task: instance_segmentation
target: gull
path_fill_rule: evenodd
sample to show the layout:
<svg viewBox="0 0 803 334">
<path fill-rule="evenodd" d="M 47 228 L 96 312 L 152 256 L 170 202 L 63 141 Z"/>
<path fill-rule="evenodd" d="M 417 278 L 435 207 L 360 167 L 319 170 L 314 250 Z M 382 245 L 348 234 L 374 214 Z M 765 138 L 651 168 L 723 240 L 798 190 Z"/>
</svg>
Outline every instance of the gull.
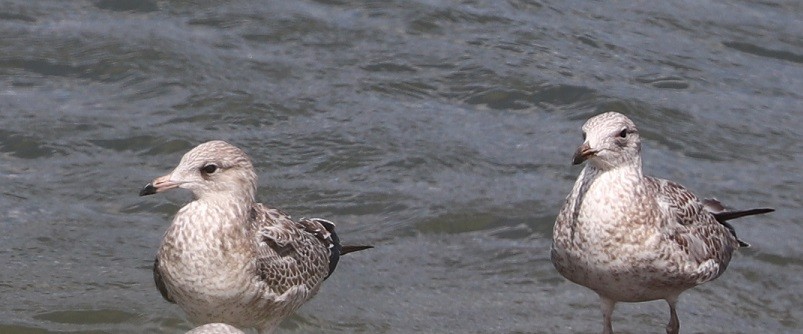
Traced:
<svg viewBox="0 0 803 334">
<path fill-rule="evenodd" d="M 604 334 L 612 333 L 611 318 L 616 302 L 639 302 L 663 299 L 670 305 L 670 320 L 666 328 L 668 334 L 678 334 L 680 327 L 676 306 L 679 295 L 686 290 L 717 278 L 725 271 L 734 250 L 749 245 L 737 238 L 734 228 L 727 221 L 731 219 L 775 211 L 769 208 L 730 211 L 715 199 L 701 200 L 678 183 L 643 175 L 640 153 L 641 146 L 639 132 L 632 121 L 620 113 L 608 112 L 590 118 L 582 127 L 584 141 L 574 155 L 573 164 L 586 163 L 557 217 L 554 227 L 551 260 L 558 272 L 570 281 L 586 287 L 597 293 L 601 301 Z"/>
<path fill-rule="evenodd" d="M 257 177 L 250 158 L 240 149 L 226 142 L 218 140 L 201 144 L 186 153 L 173 171 L 166 175 L 155 179 L 141 190 L 140 197 L 179 188 L 190 190 L 194 199 L 179 210 L 165 233 L 154 262 L 153 271 L 156 286 L 165 300 L 179 305 L 194 324 L 223 323 L 242 328 L 256 328 L 261 334 L 273 332 L 284 318 L 290 315 L 317 293 L 322 283 L 335 269 L 341 255 L 365 249 L 372 246 L 341 246 L 333 222 L 317 218 L 294 221 L 281 211 L 256 202 Z"/>
</svg>

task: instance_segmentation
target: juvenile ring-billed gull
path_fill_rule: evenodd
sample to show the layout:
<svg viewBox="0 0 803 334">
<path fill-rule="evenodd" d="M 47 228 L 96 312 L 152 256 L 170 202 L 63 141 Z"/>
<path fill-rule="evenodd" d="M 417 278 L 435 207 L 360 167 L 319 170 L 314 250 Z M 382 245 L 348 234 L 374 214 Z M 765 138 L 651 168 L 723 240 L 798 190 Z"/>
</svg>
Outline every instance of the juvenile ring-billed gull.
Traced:
<svg viewBox="0 0 803 334">
<path fill-rule="evenodd" d="M 623 115 L 615 112 L 607 112 L 589 119 L 583 127 L 584 142 L 575 153 L 573 163 L 578 164 L 587 161 L 557 218 L 554 226 L 551 259 L 558 272 L 571 281 L 589 288 L 599 294 L 604 323 L 603 334 L 612 333 L 611 316 L 616 302 L 638 302 L 663 299 L 668 302 L 670 309 L 670 321 L 666 329 L 667 333 L 677 334 L 680 326 L 676 311 L 676 302 L 682 292 L 697 285 L 715 279 L 725 271 L 734 250 L 748 245 L 737 238 L 735 231 L 727 220 L 749 215 L 771 212 L 769 208 L 740 211 L 727 211 L 717 200 L 701 200 L 678 183 L 642 175 L 639 132 L 633 122 Z"/>
<path fill-rule="evenodd" d="M 194 200 L 180 209 L 165 233 L 154 263 L 153 271 L 156 284 L 163 297 L 168 301 L 178 304 L 193 323 L 202 324 L 220 322 L 244 328 L 257 328 L 260 333 L 270 333 L 288 316 L 317 293 L 323 281 L 334 271 L 340 256 L 350 252 L 370 248 L 370 246 L 341 246 L 333 223 L 322 219 L 302 219 L 296 222 L 282 212 L 256 202 L 257 177 L 250 158 L 240 149 L 223 141 L 211 141 L 197 146 L 184 155 L 179 164 L 171 173 L 156 179 L 140 191 L 140 196 L 154 194 L 176 188 L 183 188 L 192 191 Z"/>
</svg>

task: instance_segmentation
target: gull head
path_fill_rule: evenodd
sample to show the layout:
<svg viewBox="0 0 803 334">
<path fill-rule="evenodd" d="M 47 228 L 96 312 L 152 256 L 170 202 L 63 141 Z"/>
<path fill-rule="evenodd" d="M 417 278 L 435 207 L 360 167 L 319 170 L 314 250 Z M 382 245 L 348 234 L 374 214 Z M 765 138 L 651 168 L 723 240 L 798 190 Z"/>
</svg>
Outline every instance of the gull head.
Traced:
<svg viewBox="0 0 803 334">
<path fill-rule="evenodd" d="M 201 199 L 219 196 L 230 196 L 237 200 L 253 200 L 256 193 L 257 177 L 252 163 L 247 154 L 240 149 L 224 141 L 217 140 L 200 144 L 185 154 L 178 165 L 173 171 L 168 174 L 155 179 L 141 190 L 139 195 L 144 196 L 162 192 L 176 188 L 190 189 L 196 199 Z"/>
<path fill-rule="evenodd" d="M 635 164 L 640 165 L 640 140 L 639 133 L 634 123 L 628 117 L 616 112 L 608 112 L 592 117 L 582 126 L 584 143 L 576 150 L 573 159 L 573 164 L 579 164 L 587 160 L 595 167 L 602 170 L 607 170 L 626 165 Z"/>
</svg>

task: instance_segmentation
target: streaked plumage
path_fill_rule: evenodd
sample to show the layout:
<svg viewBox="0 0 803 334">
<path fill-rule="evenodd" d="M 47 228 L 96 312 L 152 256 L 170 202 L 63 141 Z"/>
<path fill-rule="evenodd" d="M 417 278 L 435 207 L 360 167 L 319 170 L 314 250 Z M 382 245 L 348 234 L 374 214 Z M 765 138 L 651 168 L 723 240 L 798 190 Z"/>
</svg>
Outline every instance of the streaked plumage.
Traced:
<svg viewBox="0 0 803 334">
<path fill-rule="evenodd" d="M 553 230 L 552 261 L 558 272 L 568 279 L 595 291 L 601 299 L 604 322 L 603 333 L 612 333 L 611 316 L 616 302 L 637 302 L 665 299 L 670 305 L 670 321 L 667 327 L 667 333 L 679 333 L 679 322 L 675 309 L 677 298 L 683 291 L 718 277 L 725 271 L 734 250 L 748 245 L 736 237 L 735 229 L 725 221 L 742 216 L 769 212 L 773 209 L 757 209 L 742 211 L 728 211 L 717 200 L 701 200 L 682 186 L 674 182 L 642 175 L 639 133 L 632 121 L 620 113 L 608 112 L 589 119 L 583 127 L 584 142 L 575 154 L 574 164 L 588 160 L 558 216 Z"/>
<path fill-rule="evenodd" d="M 221 322 L 243 328 L 256 328 L 262 333 L 272 332 L 284 318 L 291 314 L 317 293 L 323 281 L 334 271 L 340 256 L 350 251 L 365 249 L 369 246 L 341 247 L 332 222 L 321 219 L 302 219 L 296 222 L 282 212 L 256 202 L 257 177 L 249 157 L 240 149 L 222 141 L 212 141 L 200 145 L 185 154 L 176 168 L 169 174 L 156 179 L 141 191 L 139 195 L 148 195 L 176 188 L 186 188 L 194 194 L 194 200 L 180 209 L 165 234 L 155 260 L 153 269 L 155 282 L 163 297 L 168 301 L 179 305 L 194 324 Z"/>
</svg>

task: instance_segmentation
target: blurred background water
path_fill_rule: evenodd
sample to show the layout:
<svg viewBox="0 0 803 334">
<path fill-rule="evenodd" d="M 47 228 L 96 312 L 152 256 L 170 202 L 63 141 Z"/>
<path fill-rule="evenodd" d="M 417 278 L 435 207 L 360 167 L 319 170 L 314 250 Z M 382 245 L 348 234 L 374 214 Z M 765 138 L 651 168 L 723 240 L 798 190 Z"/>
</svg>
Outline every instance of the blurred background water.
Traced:
<svg viewBox="0 0 803 334">
<path fill-rule="evenodd" d="M 800 333 L 803 316 L 802 184 L 803 146 L 803 4 L 799 1 L 487 1 L 308 1 L 2 0 L 0 17 L 0 333 L 179 333 L 191 328 L 178 308 L 162 300 L 154 285 L 150 269 L 155 251 L 172 215 L 190 197 L 180 193 L 142 198 L 136 194 L 145 183 L 173 168 L 186 150 L 209 139 L 225 139 L 251 153 L 260 176 L 260 200 L 298 217 L 325 217 L 336 222 L 345 243 L 373 243 L 377 248 L 345 257 L 318 296 L 282 325 L 281 333 L 593 333 L 602 327 L 597 298 L 592 292 L 562 279 L 549 263 L 552 222 L 580 169 L 569 165 L 585 118 L 611 109 L 628 114 L 642 130 L 645 173 L 681 182 L 701 196 L 714 196 L 735 208 L 773 206 L 778 212 L 734 222 L 740 236 L 754 247 L 738 252 L 723 277 L 683 294 L 678 313 L 685 333 Z M 665 302 L 618 305 L 613 324 L 622 333 L 662 333 L 669 316 Z"/>
</svg>

